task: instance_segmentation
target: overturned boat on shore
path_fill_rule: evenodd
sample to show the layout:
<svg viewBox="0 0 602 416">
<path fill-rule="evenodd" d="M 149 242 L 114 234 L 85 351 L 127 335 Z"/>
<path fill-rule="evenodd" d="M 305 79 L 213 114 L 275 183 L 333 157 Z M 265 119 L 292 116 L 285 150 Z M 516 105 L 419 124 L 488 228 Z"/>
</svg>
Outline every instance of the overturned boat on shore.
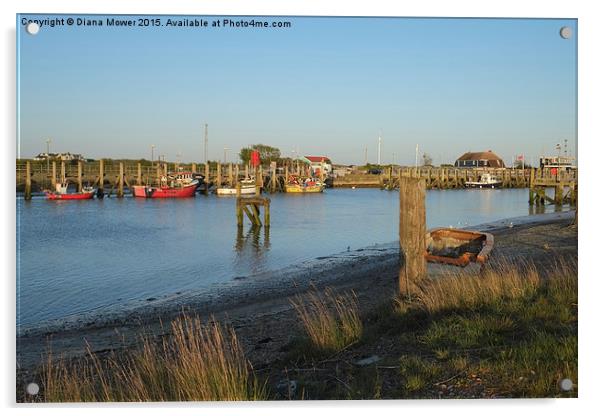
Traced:
<svg viewBox="0 0 602 416">
<path fill-rule="evenodd" d="M 444 228 L 437 228 L 429 231 L 426 236 L 426 260 L 430 262 L 440 263 L 464 267 L 473 262 L 483 264 L 486 262 L 493 248 L 494 239 L 492 234 L 483 232 Z"/>
</svg>

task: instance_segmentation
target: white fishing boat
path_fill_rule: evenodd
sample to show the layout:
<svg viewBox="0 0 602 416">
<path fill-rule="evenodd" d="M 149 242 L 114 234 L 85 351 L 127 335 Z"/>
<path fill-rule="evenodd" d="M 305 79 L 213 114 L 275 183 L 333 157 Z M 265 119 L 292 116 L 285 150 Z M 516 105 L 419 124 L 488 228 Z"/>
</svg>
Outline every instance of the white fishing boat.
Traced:
<svg viewBox="0 0 602 416">
<path fill-rule="evenodd" d="M 240 181 L 240 187 L 241 195 L 251 195 L 255 194 L 256 190 L 256 184 L 254 179 L 245 179 Z M 233 196 L 237 195 L 237 189 L 232 187 L 221 187 L 216 189 L 217 196 Z"/>
<path fill-rule="evenodd" d="M 497 178 L 497 177 L 493 175 L 488 173 L 483 173 L 480 177 L 478 181 L 467 181 L 465 184 L 466 187 L 473 188 L 497 188 L 502 185 L 502 181 Z"/>
</svg>

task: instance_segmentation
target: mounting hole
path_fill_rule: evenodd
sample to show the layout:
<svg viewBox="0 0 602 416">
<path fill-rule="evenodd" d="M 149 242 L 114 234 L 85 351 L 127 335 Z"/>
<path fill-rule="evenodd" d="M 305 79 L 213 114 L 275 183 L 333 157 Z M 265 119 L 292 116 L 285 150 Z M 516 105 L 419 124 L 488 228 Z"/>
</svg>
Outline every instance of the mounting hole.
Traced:
<svg viewBox="0 0 602 416">
<path fill-rule="evenodd" d="M 560 35 L 563 39 L 567 39 L 571 38 L 572 34 L 572 30 L 570 27 L 566 26 L 565 26 L 560 29 Z"/>
<path fill-rule="evenodd" d="M 572 380 L 568 379 L 564 379 L 560 381 L 560 389 L 564 391 L 571 391 L 573 387 L 573 383 Z"/>
<path fill-rule="evenodd" d="M 38 394 L 40 389 L 38 384 L 36 383 L 30 383 L 26 386 L 26 390 L 27 394 L 32 395 L 36 395 Z"/>
<path fill-rule="evenodd" d="M 39 32 L 40 28 L 40 27 L 37 23 L 33 22 L 31 22 L 26 25 L 26 31 L 31 35 L 35 35 Z"/>
</svg>

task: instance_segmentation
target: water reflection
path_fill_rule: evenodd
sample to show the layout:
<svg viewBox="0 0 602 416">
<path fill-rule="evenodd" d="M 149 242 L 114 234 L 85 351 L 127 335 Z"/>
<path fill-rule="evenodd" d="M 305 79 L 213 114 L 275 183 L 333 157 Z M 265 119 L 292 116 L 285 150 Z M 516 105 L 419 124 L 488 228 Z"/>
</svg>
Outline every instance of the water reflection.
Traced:
<svg viewBox="0 0 602 416">
<path fill-rule="evenodd" d="M 235 244 L 236 257 L 235 260 L 235 268 L 240 272 L 256 273 L 266 269 L 266 256 L 270 249 L 270 234 L 269 227 L 251 227 L 245 232 L 242 227 L 237 227 L 237 234 Z"/>
</svg>

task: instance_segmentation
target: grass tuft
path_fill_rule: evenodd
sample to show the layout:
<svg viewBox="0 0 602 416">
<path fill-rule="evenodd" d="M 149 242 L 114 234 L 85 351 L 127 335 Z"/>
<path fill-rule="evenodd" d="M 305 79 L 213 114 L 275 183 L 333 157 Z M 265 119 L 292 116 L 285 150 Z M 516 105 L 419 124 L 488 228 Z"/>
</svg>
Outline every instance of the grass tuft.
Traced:
<svg viewBox="0 0 602 416">
<path fill-rule="evenodd" d="M 360 339 L 363 327 L 359 312 L 359 307 L 356 295 L 352 292 L 339 295 L 332 292 L 328 287 L 322 294 L 315 291 L 310 292 L 306 302 L 299 296 L 290 301 L 297 313 L 309 338 L 316 349 L 326 352 L 337 352 Z"/>
<path fill-rule="evenodd" d="M 43 370 L 43 392 L 45 401 L 50 402 L 167 401 L 262 400 L 267 398 L 265 390 L 251 374 L 249 364 L 232 328 L 224 328 L 219 323 L 203 324 L 200 319 L 185 316 L 172 322 L 173 336 L 158 343 L 149 338 L 144 338 L 140 349 L 118 360 L 114 355 L 103 360 L 88 348 L 86 359 L 68 364 L 63 358 L 55 362 L 50 352 Z"/>
</svg>

